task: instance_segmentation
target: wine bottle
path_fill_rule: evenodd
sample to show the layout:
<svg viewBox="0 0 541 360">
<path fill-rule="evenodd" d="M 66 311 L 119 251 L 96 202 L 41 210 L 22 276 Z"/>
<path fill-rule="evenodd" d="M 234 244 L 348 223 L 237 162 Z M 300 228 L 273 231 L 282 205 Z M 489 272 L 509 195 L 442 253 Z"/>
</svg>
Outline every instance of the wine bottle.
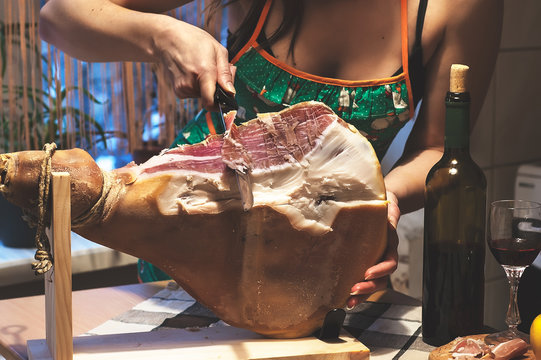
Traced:
<svg viewBox="0 0 541 360">
<path fill-rule="evenodd" d="M 460 336 L 478 333 L 483 329 L 484 296 L 485 221 L 486 215 L 486 179 L 483 172 L 470 156 L 469 147 L 469 131 L 470 97 L 466 83 L 469 66 L 454 64 L 451 68 L 451 76 L 450 88 L 445 99 L 446 110 L 444 148 L 443 156 L 427 174 L 425 192 L 423 266 L 422 323 L 423 340 L 427 343 L 438 347 Z"/>
</svg>

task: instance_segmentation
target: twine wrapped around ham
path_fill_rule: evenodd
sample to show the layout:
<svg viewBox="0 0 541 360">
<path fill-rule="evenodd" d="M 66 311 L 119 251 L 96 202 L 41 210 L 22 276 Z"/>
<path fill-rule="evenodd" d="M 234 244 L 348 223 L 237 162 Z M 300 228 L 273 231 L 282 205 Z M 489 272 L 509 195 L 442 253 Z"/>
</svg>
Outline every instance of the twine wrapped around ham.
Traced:
<svg viewBox="0 0 541 360">
<path fill-rule="evenodd" d="M 352 285 L 362 279 L 367 268 L 377 262 L 386 247 L 387 209 L 383 179 L 377 157 L 369 142 L 357 131 L 335 115 L 328 107 L 316 102 L 305 102 L 277 113 L 263 114 L 241 126 L 233 126 L 228 141 L 224 142 L 222 136 L 212 136 L 199 144 L 170 149 L 140 165 L 131 164 L 111 172 L 101 171 L 89 154 L 79 149 L 55 151 L 50 165 L 54 171 L 67 171 L 71 174 L 73 230 L 90 240 L 150 261 L 172 276 L 183 288 L 227 323 L 274 337 L 298 337 L 311 334 L 318 328 L 329 310 L 344 306 Z M 34 151 L 0 155 L 1 191 L 7 199 L 26 209 L 35 209 L 38 196 L 39 171 L 45 152 Z M 234 173 L 231 168 L 242 166 L 250 170 L 255 204 L 250 211 L 243 211 Z M 104 206 L 94 207 L 99 200 Z"/>
</svg>

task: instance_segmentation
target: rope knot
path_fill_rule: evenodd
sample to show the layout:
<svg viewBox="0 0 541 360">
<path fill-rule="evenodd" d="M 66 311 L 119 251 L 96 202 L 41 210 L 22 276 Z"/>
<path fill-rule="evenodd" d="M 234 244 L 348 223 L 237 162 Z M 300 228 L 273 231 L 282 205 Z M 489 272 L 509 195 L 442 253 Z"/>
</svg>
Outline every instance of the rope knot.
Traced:
<svg viewBox="0 0 541 360">
<path fill-rule="evenodd" d="M 50 221 L 49 212 L 49 204 L 51 176 L 51 166 L 53 154 L 57 147 L 55 143 L 44 144 L 45 156 L 41 166 L 38 194 L 38 215 L 37 228 L 35 237 L 36 253 L 34 257 L 37 261 L 32 263 L 32 268 L 36 275 L 43 274 L 50 270 L 53 264 L 53 258 L 51 252 L 49 239 L 45 233 L 45 228 Z"/>
</svg>

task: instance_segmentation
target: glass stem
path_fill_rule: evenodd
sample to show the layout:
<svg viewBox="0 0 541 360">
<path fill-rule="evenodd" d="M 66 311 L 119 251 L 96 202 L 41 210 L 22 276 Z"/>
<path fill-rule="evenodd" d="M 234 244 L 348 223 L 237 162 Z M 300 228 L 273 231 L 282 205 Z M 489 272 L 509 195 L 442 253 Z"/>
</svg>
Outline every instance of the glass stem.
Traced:
<svg viewBox="0 0 541 360">
<path fill-rule="evenodd" d="M 510 331 L 515 332 L 517 331 L 517 327 L 521 322 L 517 300 L 517 295 L 519 283 L 521 277 L 526 267 L 518 266 L 503 266 L 503 267 L 506 273 L 510 286 L 510 297 L 508 309 L 506 319 L 506 323 L 508 326 Z"/>
</svg>

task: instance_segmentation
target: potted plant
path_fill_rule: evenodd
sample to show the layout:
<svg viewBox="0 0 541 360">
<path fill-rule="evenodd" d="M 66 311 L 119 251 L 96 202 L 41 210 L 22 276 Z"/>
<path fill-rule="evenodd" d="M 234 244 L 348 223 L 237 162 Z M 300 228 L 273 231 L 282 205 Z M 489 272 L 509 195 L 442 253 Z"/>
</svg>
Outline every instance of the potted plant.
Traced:
<svg viewBox="0 0 541 360">
<path fill-rule="evenodd" d="M 83 102 L 101 104 L 88 90 L 77 87 L 68 87 L 62 86 L 61 82 L 42 73 L 37 76 L 41 81 L 35 81 L 38 85 L 34 87 L 28 84 L 17 84 L 2 82 L 0 109 L 0 153 L 27 150 L 42 149 L 45 143 L 54 142 L 58 144 L 68 144 L 70 139 L 73 146 L 85 148 L 101 143 L 106 146 L 106 134 L 103 128 L 92 116 L 76 107 L 69 105 L 66 100 L 68 96 L 77 91 L 82 91 Z M 6 246 L 23 247 L 32 247 L 34 243 L 35 230 L 30 228 L 22 219 L 22 213 L 20 209 L 12 205 L 0 196 L 0 238 Z M 8 76 L 13 76 L 15 70 L 7 68 L 7 53 L 8 40 L 13 49 L 21 46 L 21 41 L 17 36 L 6 37 L 8 31 L 12 34 L 18 34 L 19 24 L 7 24 L 0 20 L 0 76 L 3 80 Z M 25 32 L 26 40 L 26 50 L 41 62 L 43 70 L 50 66 L 48 59 L 41 54 L 38 46 L 31 47 L 29 39 L 29 28 L 37 29 L 37 26 L 30 27 L 27 23 Z"/>
</svg>

